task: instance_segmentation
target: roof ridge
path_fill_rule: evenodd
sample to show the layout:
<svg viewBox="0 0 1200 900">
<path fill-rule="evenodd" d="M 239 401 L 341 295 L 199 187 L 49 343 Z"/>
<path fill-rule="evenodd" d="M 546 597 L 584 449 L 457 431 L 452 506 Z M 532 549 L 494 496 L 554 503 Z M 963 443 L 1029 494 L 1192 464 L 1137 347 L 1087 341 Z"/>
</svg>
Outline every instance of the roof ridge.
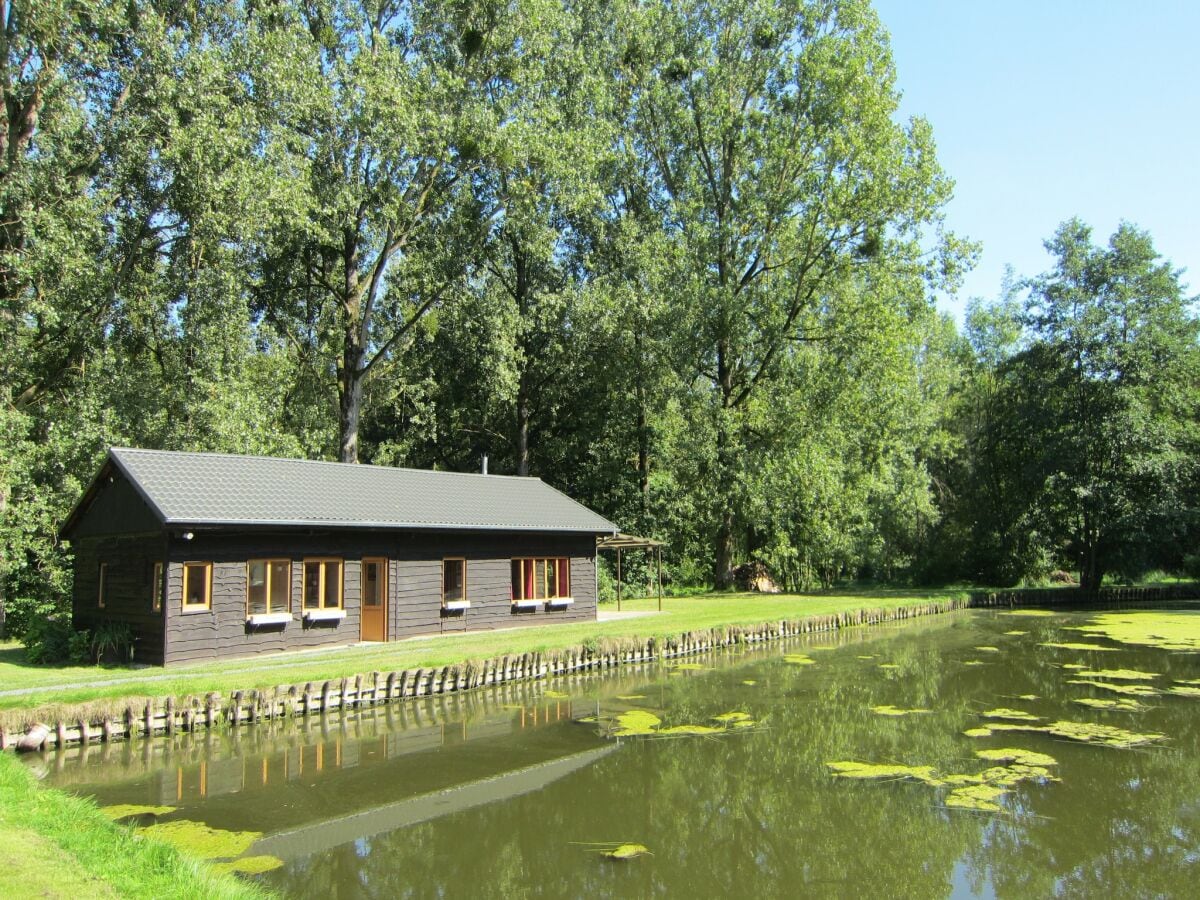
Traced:
<svg viewBox="0 0 1200 900">
<path fill-rule="evenodd" d="M 318 460 L 295 457 L 269 456 L 262 454 L 245 454 L 211 451 L 188 451 L 153 448 L 119 447 L 110 447 L 112 453 L 125 452 L 179 456 L 207 457 L 212 458 L 315 464 L 330 466 L 337 466 L 360 470 L 367 469 L 471 477 L 528 481 L 538 481 L 557 491 L 539 476 L 527 476 L 431 469 L 406 466 L 392 466 L 370 463 L 349 463 L 333 460 Z"/>
</svg>

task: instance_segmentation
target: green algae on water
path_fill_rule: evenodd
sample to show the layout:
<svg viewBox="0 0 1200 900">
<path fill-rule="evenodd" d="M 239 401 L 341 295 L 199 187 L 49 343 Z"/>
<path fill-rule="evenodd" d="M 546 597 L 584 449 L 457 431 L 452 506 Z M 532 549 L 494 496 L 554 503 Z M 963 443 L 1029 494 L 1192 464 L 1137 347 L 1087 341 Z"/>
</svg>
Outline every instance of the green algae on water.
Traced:
<svg viewBox="0 0 1200 900">
<path fill-rule="evenodd" d="M 878 715 L 892 717 L 900 717 L 907 716 L 911 714 L 923 714 L 930 713 L 931 710 L 924 708 L 899 708 L 892 705 L 878 705 L 870 707 L 871 711 Z"/>
<path fill-rule="evenodd" d="M 968 666 L 981 666 L 987 664 L 981 660 L 976 660 L 971 660 L 963 661 L 963 665 Z"/>
<path fill-rule="evenodd" d="M 1036 716 L 1024 711 L 1008 708 L 996 708 L 981 713 L 982 717 L 1015 721 L 1031 722 L 1040 721 L 1041 717 Z"/>
<path fill-rule="evenodd" d="M 827 762 L 826 766 L 832 770 L 835 777 L 866 780 L 881 779 L 912 779 L 923 782 L 936 781 L 933 766 L 912 766 L 893 764 L 876 764 L 851 761 L 839 761 L 837 762 Z"/>
<path fill-rule="evenodd" d="M 220 871 L 236 874 L 257 875 L 280 868 L 284 865 L 283 860 L 277 857 L 268 855 L 257 855 L 253 856 L 241 857 L 230 862 L 215 863 L 213 867 Z"/>
<path fill-rule="evenodd" d="M 757 681 L 752 679 L 742 680 L 742 684 L 748 686 L 753 686 L 757 685 Z"/>
<path fill-rule="evenodd" d="M 946 798 L 945 803 L 946 807 L 969 809 L 990 812 L 1000 812 L 1003 808 L 994 802 L 1008 792 L 1003 788 L 985 784 L 978 784 L 955 788 Z"/>
<path fill-rule="evenodd" d="M 673 664 L 669 667 L 676 671 L 703 671 L 708 667 L 706 667 L 698 663 L 690 662 L 680 663 Z"/>
<path fill-rule="evenodd" d="M 1138 712 L 1150 708 L 1133 698 L 1122 697 L 1117 699 L 1101 698 L 1076 698 L 1071 702 L 1091 708 L 1117 711 Z"/>
<path fill-rule="evenodd" d="M 639 709 L 635 709 L 620 714 L 617 718 L 617 728 L 613 732 L 614 736 L 622 737 L 654 734 L 663 721 L 659 717 L 648 711 Z"/>
<path fill-rule="evenodd" d="M 1089 686 L 1125 696 L 1158 696 L 1161 692 L 1155 688 L 1142 684 L 1131 684 L 1109 683 L 1091 679 L 1075 678 L 1068 679 L 1066 683 Z"/>
<path fill-rule="evenodd" d="M 1120 648 L 1109 647 L 1087 643 L 1075 642 L 1043 642 L 1038 645 L 1041 646 L 1051 648 L 1079 651 L 1117 652 Z"/>
<path fill-rule="evenodd" d="M 1016 609 L 1001 613 L 1001 615 L 1027 617 L 1050 617 L 1058 615 L 1052 611 L 1039 609 Z"/>
<path fill-rule="evenodd" d="M 1078 742 L 1122 749 L 1127 749 L 1164 740 L 1166 735 L 1159 733 L 1137 733 L 1107 725 L 1061 721 L 1044 725 L 1004 722 L 990 723 L 986 726 L 972 728 L 962 732 L 968 737 L 986 737 L 1001 731 L 1040 733 Z"/>
<path fill-rule="evenodd" d="M 238 832 L 212 828 L 203 823 L 190 820 L 179 820 L 170 822 L 153 824 L 137 830 L 144 835 L 171 844 L 188 855 L 210 860 L 235 858 L 244 853 L 262 836 L 262 832 L 244 831 Z"/>
<path fill-rule="evenodd" d="M 786 654 L 783 658 L 786 663 L 794 665 L 812 665 L 816 663 L 811 657 L 805 654 L 794 654 Z"/>
<path fill-rule="evenodd" d="M 895 670 L 900 668 L 899 664 L 889 663 L 882 663 L 878 664 L 878 668 L 886 670 Z"/>
<path fill-rule="evenodd" d="M 1117 642 L 1175 651 L 1200 651 L 1200 614 L 1183 612 L 1123 612 L 1097 615 L 1089 624 L 1073 629 L 1090 634 L 1100 635 Z"/>
<path fill-rule="evenodd" d="M 1000 653 L 1000 648 L 993 646 L 977 646 L 974 648 L 978 651 Z"/>
<path fill-rule="evenodd" d="M 645 695 L 637 694 L 629 694 L 625 695 L 617 695 L 616 699 L 624 701 L 630 701 L 646 699 Z"/>
<path fill-rule="evenodd" d="M 566 693 L 554 690 L 547 690 L 542 693 L 542 697 L 546 699 L 569 699 L 570 695 Z"/>
<path fill-rule="evenodd" d="M 1161 673 L 1148 672 L 1130 669 L 1098 669 L 1096 670 L 1079 670 L 1076 675 L 1080 678 L 1087 678 L 1107 680 L 1131 680 L 1135 681 L 1150 680 L 1161 677 Z"/>
<path fill-rule="evenodd" d="M 1010 630 L 1003 633 L 1007 636 L 1026 636 L 1029 632 L 1021 630 Z"/>
<path fill-rule="evenodd" d="M 1167 689 L 1166 693 L 1173 695 L 1195 698 L 1200 697 L 1200 687 L 1188 685 L 1177 685 Z"/>
<path fill-rule="evenodd" d="M 975 751 L 977 757 L 986 761 L 1015 763 L 1023 766 L 1042 767 L 1057 765 L 1057 760 L 1050 755 L 1029 750 L 1014 748 L 993 748 Z"/>
</svg>

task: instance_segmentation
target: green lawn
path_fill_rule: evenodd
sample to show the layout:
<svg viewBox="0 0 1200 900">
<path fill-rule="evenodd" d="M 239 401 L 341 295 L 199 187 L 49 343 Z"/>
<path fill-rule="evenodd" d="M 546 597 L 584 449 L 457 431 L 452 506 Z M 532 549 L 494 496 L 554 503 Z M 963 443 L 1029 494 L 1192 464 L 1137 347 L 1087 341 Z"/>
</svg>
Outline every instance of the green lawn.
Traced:
<svg viewBox="0 0 1200 900">
<path fill-rule="evenodd" d="M 24 661 L 23 650 L 14 645 L 0 645 L 0 690 L 31 689 L 29 693 L 0 696 L 0 724 L 9 729 L 36 717 L 50 720 L 65 707 L 92 702 L 111 709 L 130 698 L 195 695 L 210 691 L 244 690 L 338 678 L 359 673 L 444 665 L 510 654 L 568 648 L 590 639 L 663 636 L 728 624 L 748 624 L 865 608 L 887 608 L 963 596 L 963 590 L 867 590 L 849 593 L 801 595 L 713 594 L 664 599 L 662 613 L 629 619 L 438 636 L 327 651 L 310 651 L 173 668 L 34 667 Z M 656 599 L 624 601 L 622 610 L 651 612 L 657 609 Z M 615 610 L 615 604 L 605 604 L 604 611 Z"/>
<path fill-rule="evenodd" d="M 267 893 L 230 875 L 218 873 L 205 864 L 187 858 L 170 846 L 134 834 L 131 829 L 111 823 L 92 802 L 60 791 L 41 787 L 12 754 L 0 754 L 0 885 L 0 897 L 105 898 L 262 898 Z"/>
</svg>

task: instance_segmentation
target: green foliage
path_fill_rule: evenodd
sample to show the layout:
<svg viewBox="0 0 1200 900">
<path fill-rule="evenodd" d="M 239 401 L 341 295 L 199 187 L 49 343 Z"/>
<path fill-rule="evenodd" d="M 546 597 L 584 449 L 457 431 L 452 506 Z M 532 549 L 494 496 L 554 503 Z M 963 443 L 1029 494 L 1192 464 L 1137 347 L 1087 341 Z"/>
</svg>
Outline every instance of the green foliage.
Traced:
<svg viewBox="0 0 1200 900">
<path fill-rule="evenodd" d="M 87 631 L 74 631 L 69 621 L 56 618 L 38 618 L 29 623 L 24 632 L 22 639 L 29 662 L 35 665 L 54 665 L 90 662 L 91 636 Z"/>
</svg>

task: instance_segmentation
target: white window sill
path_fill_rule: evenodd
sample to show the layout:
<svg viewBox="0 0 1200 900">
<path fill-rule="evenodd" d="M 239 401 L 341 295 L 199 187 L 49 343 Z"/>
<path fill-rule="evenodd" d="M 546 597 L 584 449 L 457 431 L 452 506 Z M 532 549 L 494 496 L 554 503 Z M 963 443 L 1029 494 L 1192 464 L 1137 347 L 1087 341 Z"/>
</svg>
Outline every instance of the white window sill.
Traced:
<svg viewBox="0 0 1200 900">
<path fill-rule="evenodd" d="M 541 600 L 534 599 L 532 600 L 516 600 L 512 601 L 512 607 L 519 609 L 532 609 L 542 605 L 543 601 Z"/>
<path fill-rule="evenodd" d="M 443 603 L 443 609 L 454 611 L 455 610 L 464 610 L 470 608 L 471 604 L 469 600 L 456 600 Z"/>
<path fill-rule="evenodd" d="M 331 608 L 329 609 L 306 609 L 303 614 L 305 619 L 309 621 L 337 621 L 346 618 L 346 610 L 338 608 Z"/>
<path fill-rule="evenodd" d="M 548 607 L 569 606 L 573 604 L 573 598 L 567 597 L 561 597 L 557 598 L 553 598 L 546 601 L 547 608 Z"/>
<path fill-rule="evenodd" d="M 247 624 L 253 626 L 287 624 L 293 621 L 293 615 L 289 612 L 280 612 L 276 613 L 261 613 L 248 615 L 246 619 Z"/>
</svg>

